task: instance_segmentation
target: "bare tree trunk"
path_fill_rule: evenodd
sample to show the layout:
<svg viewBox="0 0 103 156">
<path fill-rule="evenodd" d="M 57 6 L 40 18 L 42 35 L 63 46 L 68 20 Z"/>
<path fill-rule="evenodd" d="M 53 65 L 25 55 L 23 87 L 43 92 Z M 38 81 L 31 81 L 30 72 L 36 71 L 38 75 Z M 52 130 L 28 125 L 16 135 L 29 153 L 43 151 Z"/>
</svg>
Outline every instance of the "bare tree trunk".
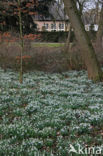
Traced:
<svg viewBox="0 0 103 156">
<path fill-rule="evenodd" d="M 99 28 L 97 34 L 97 43 L 99 43 L 103 49 L 103 5 L 102 3 L 102 7 L 100 15 L 99 24 Z"/>
<path fill-rule="evenodd" d="M 70 28 L 68 34 L 68 35 L 65 46 L 65 52 L 68 52 L 70 49 L 70 43 L 71 31 L 71 26 L 70 24 Z"/>
<path fill-rule="evenodd" d="M 20 40 L 21 43 L 21 47 L 20 58 L 20 69 L 19 82 L 22 83 L 23 83 L 23 61 L 22 57 L 24 49 L 24 44 L 23 35 L 22 24 L 22 20 L 20 6 L 20 2 L 22 1 L 18 0 L 18 4 L 19 16 L 18 14 L 19 18 L 19 25 L 20 37 L 21 42 Z"/>
<path fill-rule="evenodd" d="M 83 59 L 85 62 L 87 68 L 88 74 L 88 78 L 93 80 L 94 81 L 101 81 L 103 77 L 102 72 L 102 71 L 98 62 L 94 49 L 85 29 L 80 16 L 77 9 L 76 5 L 75 0 L 63 0 L 64 2 L 65 8 L 70 19 L 71 24 L 74 30 L 75 35 L 79 45 L 80 45 L 82 55 Z"/>
</svg>

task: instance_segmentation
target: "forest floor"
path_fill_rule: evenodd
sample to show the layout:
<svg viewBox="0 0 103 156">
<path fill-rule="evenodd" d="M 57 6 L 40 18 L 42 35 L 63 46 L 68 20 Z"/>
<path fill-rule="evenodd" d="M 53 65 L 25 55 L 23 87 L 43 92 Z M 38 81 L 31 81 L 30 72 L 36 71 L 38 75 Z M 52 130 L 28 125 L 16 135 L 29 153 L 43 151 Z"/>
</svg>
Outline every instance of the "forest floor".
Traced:
<svg viewBox="0 0 103 156">
<path fill-rule="evenodd" d="M 100 146 L 103 150 L 103 83 L 99 83 L 95 84 L 87 78 L 87 73 L 84 71 L 73 71 L 65 72 L 61 74 L 49 74 L 42 72 L 30 72 L 24 74 L 24 80 L 23 84 L 19 84 L 18 79 L 18 73 L 14 72 L 10 70 L 5 72 L 0 68 L 0 155 L 7 156 L 15 155 L 16 156 L 25 156 L 23 155 L 32 156 L 42 155 L 53 156 L 70 156 L 69 149 L 71 148 L 68 146 L 73 145 L 77 149 L 79 143 L 82 148 L 85 156 L 85 148 L 94 146 L 95 147 Z M 74 153 L 74 156 L 79 154 Z"/>
</svg>

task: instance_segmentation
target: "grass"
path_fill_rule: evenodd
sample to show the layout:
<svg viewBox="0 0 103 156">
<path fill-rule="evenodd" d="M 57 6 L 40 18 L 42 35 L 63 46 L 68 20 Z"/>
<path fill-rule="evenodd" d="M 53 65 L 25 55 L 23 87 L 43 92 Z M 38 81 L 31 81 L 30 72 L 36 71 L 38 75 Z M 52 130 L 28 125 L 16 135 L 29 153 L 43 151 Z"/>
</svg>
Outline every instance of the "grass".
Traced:
<svg viewBox="0 0 103 156">
<path fill-rule="evenodd" d="M 35 47 L 47 47 L 54 48 L 63 47 L 64 45 L 64 43 L 32 43 L 32 46 Z"/>
<path fill-rule="evenodd" d="M 18 79 L 18 73 L 10 71 L 4 72 L 1 68 L 0 73 L 0 155 L 7 156 L 15 155 L 16 156 L 25 156 L 23 155 L 31 156 L 42 155 L 49 156 L 53 155 L 54 156 L 66 156 L 70 155 L 69 150 L 69 145 L 72 144 L 76 148 L 78 143 L 84 148 L 88 146 L 90 147 L 95 146 L 103 146 L 103 83 L 94 84 L 92 81 L 88 80 L 86 71 L 72 71 L 60 74 L 47 74 L 43 72 L 32 72 L 24 74 L 24 80 L 23 84 L 19 84 Z M 75 156 L 78 154 L 71 154 Z"/>
<path fill-rule="evenodd" d="M 64 43 L 46 43 L 48 42 L 44 43 L 40 43 L 36 42 L 35 43 L 33 42 L 30 44 L 34 47 L 46 47 L 55 48 L 62 47 L 66 44 Z M 11 42 L 7 45 L 11 46 L 12 45 L 19 45 L 20 47 L 20 44 L 16 42 Z"/>
</svg>

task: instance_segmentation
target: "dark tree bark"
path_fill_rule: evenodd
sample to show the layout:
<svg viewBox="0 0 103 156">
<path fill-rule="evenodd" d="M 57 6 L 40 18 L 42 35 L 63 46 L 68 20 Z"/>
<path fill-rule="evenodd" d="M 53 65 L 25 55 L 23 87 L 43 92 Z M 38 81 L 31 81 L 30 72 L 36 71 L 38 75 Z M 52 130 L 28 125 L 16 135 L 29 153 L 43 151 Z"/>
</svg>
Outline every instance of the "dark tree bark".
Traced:
<svg viewBox="0 0 103 156">
<path fill-rule="evenodd" d="M 100 48 L 103 48 L 103 4 L 102 2 L 102 7 L 100 15 L 99 26 L 99 28 L 97 34 L 97 43 L 100 43 L 98 44 L 102 47 Z"/>
<path fill-rule="evenodd" d="M 75 35 L 79 45 L 80 45 L 81 51 L 81 52 L 83 59 L 85 62 L 87 68 L 88 74 L 88 78 L 93 80 L 94 81 L 101 81 L 103 77 L 102 71 L 98 62 L 94 49 L 90 40 L 86 31 L 85 30 L 85 29 L 80 16 L 77 9 L 76 5 L 75 0 L 63 0 L 64 2 L 65 8 L 70 19 L 70 21 L 72 25 Z"/>
</svg>

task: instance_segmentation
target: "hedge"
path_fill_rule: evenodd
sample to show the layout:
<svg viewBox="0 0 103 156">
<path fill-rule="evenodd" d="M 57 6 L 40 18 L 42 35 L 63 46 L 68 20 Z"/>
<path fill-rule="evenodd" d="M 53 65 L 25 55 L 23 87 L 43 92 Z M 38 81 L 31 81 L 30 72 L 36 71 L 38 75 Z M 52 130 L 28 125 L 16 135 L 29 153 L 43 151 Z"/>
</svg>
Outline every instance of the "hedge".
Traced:
<svg viewBox="0 0 103 156">
<path fill-rule="evenodd" d="M 41 35 L 41 39 L 39 40 L 46 42 L 65 42 L 68 36 L 68 32 L 61 31 L 57 32 L 55 31 L 51 31 L 53 32 L 35 32 L 35 34 L 40 34 Z M 72 42 L 74 38 L 74 32 L 72 32 L 70 40 Z"/>
</svg>

